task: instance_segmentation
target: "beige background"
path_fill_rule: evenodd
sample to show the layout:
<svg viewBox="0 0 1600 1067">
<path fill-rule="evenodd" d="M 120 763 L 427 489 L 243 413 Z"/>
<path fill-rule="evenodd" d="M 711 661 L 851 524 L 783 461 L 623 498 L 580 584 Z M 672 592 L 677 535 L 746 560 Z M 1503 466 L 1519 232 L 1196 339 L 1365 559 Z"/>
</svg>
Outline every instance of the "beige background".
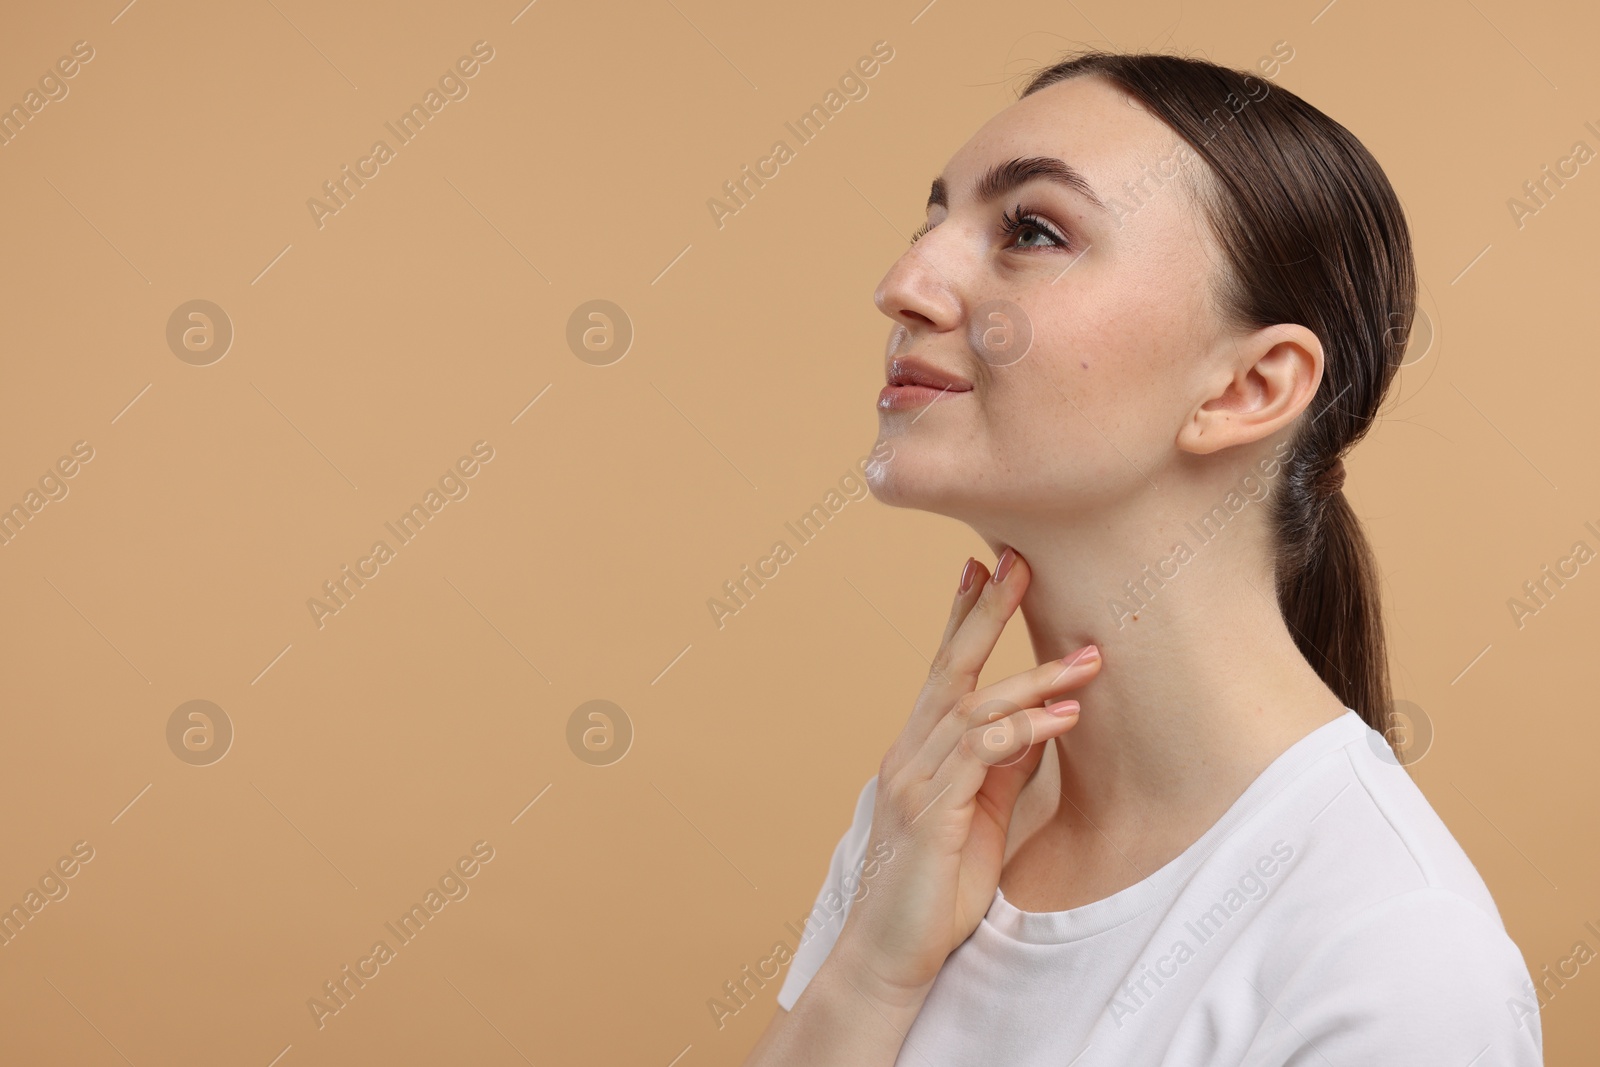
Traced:
<svg viewBox="0 0 1600 1067">
<path fill-rule="evenodd" d="M 1397 695 L 1423 708 L 1436 736 L 1413 773 L 1487 880 L 1535 975 L 1600 926 L 1594 674 L 1600 564 L 1591 564 L 1519 630 L 1506 602 L 1600 524 L 1595 457 L 1595 240 L 1600 178 L 1589 165 L 1519 230 L 1506 202 L 1581 140 L 1600 150 L 1595 14 L 1590 5 L 1301 3 L 811 3 L 767 8 L 705 0 L 369 5 L 98 2 L 12 8 L 0 37 L 0 102 L 17 102 L 81 39 L 95 55 L 1 152 L 5 345 L 0 403 L 0 506 L 19 502 L 78 440 L 95 455 L 0 553 L 3 630 L 0 904 L 17 902 L 80 840 L 95 854 L 0 954 L 0 1028 L 8 1062 L 98 1064 L 738 1063 L 773 1010 L 777 981 L 719 1031 L 706 1003 L 807 911 L 858 790 L 899 728 L 933 651 L 963 559 L 984 545 L 950 520 L 854 500 L 721 630 L 706 605 L 871 449 L 886 327 L 869 294 L 921 218 L 928 180 L 1036 66 L 1079 43 L 1172 48 L 1247 67 L 1285 40 L 1295 53 L 1276 79 L 1352 127 L 1386 166 L 1412 215 L 1434 339 L 1401 374 L 1385 421 L 1354 454 L 1347 492 L 1367 522 L 1385 573 Z M 705 205 L 880 40 L 895 57 L 721 230 Z M 306 605 L 479 440 L 495 457 L 320 630 Z M 495 857 L 320 1030 L 307 1004 L 479 840 Z M 321 229 L 305 205 L 481 40 L 494 58 Z M 1600 970 L 1590 965 L 1544 1010 L 1550 1064 L 1593 1060 Z M 594 298 L 619 304 L 637 334 L 621 361 L 593 367 L 567 347 L 568 316 Z M 175 708 L 197 698 L 220 706 L 236 732 L 224 759 L 201 767 L 179 760 L 165 734 Z M 236 333 L 221 361 L 194 367 L 167 346 L 168 317 L 196 298 L 219 304 Z M 618 704 L 635 734 L 622 761 L 595 767 L 568 746 L 569 717 L 595 698 Z M 990 663 L 996 678 L 1032 663 L 1020 623 Z"/>
</svg>

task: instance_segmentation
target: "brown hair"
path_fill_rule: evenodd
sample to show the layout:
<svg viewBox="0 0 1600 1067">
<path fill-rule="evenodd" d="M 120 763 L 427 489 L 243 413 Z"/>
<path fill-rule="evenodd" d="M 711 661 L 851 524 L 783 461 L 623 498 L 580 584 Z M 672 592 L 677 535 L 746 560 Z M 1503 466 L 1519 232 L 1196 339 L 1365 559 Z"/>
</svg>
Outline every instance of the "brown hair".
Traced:
<svg viewBox="0 0 1600 1067">
<path fill-rule="evenodd" d="M 1251 74 L 1196 59 L 1162 54 L 1116 54 L 1090 50 L 1033 73 L 1021 97 L 1068 78 L 1094 73 L 1120 87 L 1180 135 L 1208 167 L 1201 180 L 1190 182 L 1226 255 L 1227 270 L 1214 289 L 1224 315 L 1245 329 L 1294 322 L 1314 332 L 1324 348 L 1324 371 L 1317 395 L 1303 414 L 1269 507 L 1277 551 L 1276 590 L 1279 607 L 1301 653 L 1342 701 L 1389 741 L 1392 704 L 1376 565 L 1361 525 L 1341 490 L 1342 456 L 1366 433 L 1400 364 L 1416 306 L 1416 275 L 1409 233 L 1397 196 L 1375 159 L 1347 129 L 1295 95 Z"/>
</svg>

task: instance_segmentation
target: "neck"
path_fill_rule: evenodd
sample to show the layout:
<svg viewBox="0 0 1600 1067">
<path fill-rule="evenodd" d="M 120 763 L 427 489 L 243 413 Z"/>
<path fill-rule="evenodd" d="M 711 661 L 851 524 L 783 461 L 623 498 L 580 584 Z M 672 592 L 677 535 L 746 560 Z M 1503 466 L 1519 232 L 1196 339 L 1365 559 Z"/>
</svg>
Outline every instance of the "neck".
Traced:
<svg viewBox="0 0 1600 1067">
<path fill-rule="evenodd" d="M 1344 714 L 1345 708 L 1300 654 L 1277 606 L 1263 524 L 1265 508 L 1244 509 L 1210 527 L 1177 519 L 1075 525 L 1059 516 L 1004 531 L 990 545 L 1011 545 L 1027 559 L 1033 578 L 1020 606 L 1038 662 L 1061 657 L 1092 641 L 1101 648 L 1104 664 L 1095 680 L 1071 694 L 1083 707 L 1079 723 L 1056 743 L 1058 773 L 1040 770 L 1070 803 L 1057 802 L 1058 821 L 1094 831 L 1123 846 L 1138 841 L 1149 864 L 1165 862 L 1205 831 L 1277 755 L 1314 729 Z"/>
</svg>

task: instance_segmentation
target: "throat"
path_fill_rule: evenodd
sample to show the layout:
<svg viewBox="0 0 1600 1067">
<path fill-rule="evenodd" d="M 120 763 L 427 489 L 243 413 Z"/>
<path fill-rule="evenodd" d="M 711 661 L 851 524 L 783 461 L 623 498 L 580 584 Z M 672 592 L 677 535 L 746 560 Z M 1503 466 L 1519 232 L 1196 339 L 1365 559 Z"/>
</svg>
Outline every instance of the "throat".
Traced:
<svg viewBox="0 0 1600 1067">
<path fill-rule="evenodd" d="M 1088 838 L 1071 829 L 1063 829 L 1053 820 L 1021 841 L 1002 867 L 998 885 L 1008 901 L 1019 910 L 1029 912 L 1051 912 L 1064 911 L 1094 903 L 1142 881 L 1144 877 L 1124 855 L 1097 833 Z"/>
<path fill-rule="evenodd" d="M 998 883 L 1008 902 L 1025 913 L 1066 911 L 1102 900 L 1143 880 L 1149 872 L 1140 872 L 1138 853 L 1147 851 L 1138 840 L 1114 840 L 1073 809 L 1057 786 L 1056 757 L 1052 741 L 1038 768 L 1019 796 L 1008 833 L 1007 846 Z"/>
</svg>

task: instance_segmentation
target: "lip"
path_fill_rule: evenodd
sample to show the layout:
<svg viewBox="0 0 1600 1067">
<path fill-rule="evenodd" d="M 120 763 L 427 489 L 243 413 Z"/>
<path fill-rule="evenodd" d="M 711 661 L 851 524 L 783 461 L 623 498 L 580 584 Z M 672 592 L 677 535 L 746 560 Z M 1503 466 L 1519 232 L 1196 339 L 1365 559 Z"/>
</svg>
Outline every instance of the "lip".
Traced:
<svg viewBox="0 0 1600 1067">
<path fill-rule="evenodd" d="M 915 355 L 893 357 L 888 368 L 886 381 L 889 386 L 924 386 L 939 390 L 958 392 L 970 391 L 973 387 L 971 382 L 958 376 L 942 370 Z"/>
<path fill-rule="evenodd" d="M 887 384 L 879 395 L 877 405 L 880 410 L 901 410 L 925 405 L 952 394 L 969 392 L 974 388 L 970 381 L 942 370 L 914 355 L 892 358 L 887 373 Z"/>
</svg>

